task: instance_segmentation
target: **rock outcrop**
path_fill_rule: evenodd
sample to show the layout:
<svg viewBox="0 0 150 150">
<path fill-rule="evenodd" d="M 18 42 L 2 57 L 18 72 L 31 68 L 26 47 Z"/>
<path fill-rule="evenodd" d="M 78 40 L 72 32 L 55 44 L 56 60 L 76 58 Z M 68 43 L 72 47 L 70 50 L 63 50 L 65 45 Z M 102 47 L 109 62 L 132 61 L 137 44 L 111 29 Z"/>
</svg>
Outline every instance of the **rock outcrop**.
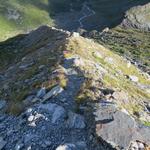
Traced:
<svg viewBox="0 0 150 150">
<path fill-rule="evenodd" d="M 137 6 L 132 8 L 126 12 L 125 17 L 125 18 L 122 23 L 122 26 L 127 27 L 138 29 L 145 31 L 150 31 L 150 12 L 149 14 L 150 10 L 150 3 L 146 4 L 142 6 Z"/>
<path fill-rule="evenodd" d="M 105 140 L 109 143 L 110 143 L 115 147 L 121 149 L 127 149 L 130 147 L 131 141 L 143 141 L 149 145 L 150 143 L 149 139 L 150 139 L 149 129 L 148 127 L 140 126 L 138 124 L 129 114 L 123 111 L 118 111 L 115 105 L 111 103 L 101 103 L 95 106 L 96 110 L 96 112 L 94 113 L 96 116 L 96 131 L 97 135 Z M 136 148 L 139 149 L 141 148 Z"/>
</svg>

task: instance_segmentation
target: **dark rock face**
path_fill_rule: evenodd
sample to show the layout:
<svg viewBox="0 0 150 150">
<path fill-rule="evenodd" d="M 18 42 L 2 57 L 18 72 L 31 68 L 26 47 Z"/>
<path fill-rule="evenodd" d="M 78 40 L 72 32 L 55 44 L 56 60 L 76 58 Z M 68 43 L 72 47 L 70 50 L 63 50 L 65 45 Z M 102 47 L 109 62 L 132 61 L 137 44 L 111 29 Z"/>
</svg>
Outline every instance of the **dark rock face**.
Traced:
<svg viewBox="0 0 150 150">
<path fill-rule="evenodd" d="M 146 31 L 150 31 L 150 3 L 147 4 L 143 6 L 139 6 L 131 8 L 130 10 L 126 12 L 125 18 L 122 23 L 122 26 L 127 27 L 134 28 Z"/>
<path fill-rule="evenodd" d="M 150 128 L 142 126 L 140 128 L 139 126 L 133 118 L 126 113 L 122 111 L 118 111 L 114 104 L 108 103 L 103 103 L 96 105 L 96 109 L 95 113 L 96 117 L 96 131 L 98 136 L 99 136 L 109 143 L 111 143 L 114 147 L 118 147 L 121 149 L 128 149 L 129 146 L 132 141 L 142 141 L 148 144 L 150 144 L 149 140 L 150 138 L 150 133 L 149 135 L 150 129 Z"/>
</svg>

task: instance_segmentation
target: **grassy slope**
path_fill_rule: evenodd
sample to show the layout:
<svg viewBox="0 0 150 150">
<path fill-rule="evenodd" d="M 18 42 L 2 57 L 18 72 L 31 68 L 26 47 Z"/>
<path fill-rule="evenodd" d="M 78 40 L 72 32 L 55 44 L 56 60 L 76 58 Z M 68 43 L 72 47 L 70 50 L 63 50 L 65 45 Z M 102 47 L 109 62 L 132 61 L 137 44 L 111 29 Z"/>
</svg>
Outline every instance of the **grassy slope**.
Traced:
<svg viewBox="0 0 150 150">
<path fill-rule="evenodd" d="M 25 0 L 10 0 L 6 1 L 4 0 L 0 0 L 0 5 L 1 3 L 0 10 L 0 25 L 1 29 L 0 34 L 0 40 L 3 40 L 14 35 L 23 31 L 27 31 L 39 26 L 39 25 L 46 24 L 52 25 L 53 24 L 53 20 L 49 17 L 49 5 L 48 0 Z M 17 13 L 21 16 L 16 20 L 12 19 L 8 19 L 8 8 L 10 9 L 17 10 Z"/>
<path fill-rule="evenodd" d="M 89 70 L 89 72 L 95 72 L 94 71 L 92 67 L 91 69 L 91 62 L 99 64 L 105 71 L 106 69 L 106 73 L 103 74 L 102 82 L 104 87 L 111 89 L 113 89 L 116 91 L 122 91 L 127 94 L 126 95 L 126 99 L 127 97 L 128 101 L 126 104 L 124 100 L 120 98 L 117 102 L 120 107 L 123 108 L 127 109 L 131 114 L 134 114 L 134 112 L 139 112 L 145 109 L 142 105 L 144 100 L 149 100 L 150 98 L 150 94 L 146 89 L 142 89 L 133 82 L 126 78 L 126 75 L 134 75 L 138 77 L 139 79 L 139 84 L 144 85 L 150 85 L 150 81 L 147 76 L 146 76 L 138 69 L 133 65 L 132 64 L 130 68 L 127 67 L 127 61 L 123 59 L 123 58 L 109 50 L 102 46 L 87 39 L 81 38 L 72 38 L 69 42 L 66 49 L 70 50 L 73 55 L 78 55 L 83 59 L 84 59 L 86 63 L 82 66 L 83 71 Z M 88 78 L 92 78 L 96 79 L 95 76 L 99 77 L 99 74 L 93 73 L 91 77 L 91 73 L 90 73 Z M 113 63 L 111 64 L 104 60 L 107 58 L 111 58 L 113 59 Z M 98 55 L 92 55 L 96 52 L 100 53 L 101 57 L 101 58 L 96 56 Z"/>
<path fill-rule="evenodd" d="M 78 10 L 76 9 L 81 9 L 81 4 L 82 4 L 84 0 L 80 0 L 72 2 L 71 0 L 25 0 L 0 0 L 0 28 L 1 26 L 0 35 L 0 41 L 1 41 L 10 37 L 12 37 L 17 34 L 21 33 L 24 31 L 28 31 L 37 27 L 44 24 L 45 26 L 46 24 L 52 26 L 55 24 L 53 19 L 51 18 L 57 13 L 68 11 L 70 8 L 70 3 L 72 3 L 72 8 Z M 17 20 L 12 19 L 8 19 L 8 9 L 16 10 L 17 12 L 20 16 Z"/>
<path fill-rule="evenodd" d="M 141 64 L 143 69 L 149 72 L 150 68 L 150 33 L 148 32 L 144 32 L 132 29 L 126 29 L 118 27 L 118 26 L 122 21 L 124 17 L 125 12 L 131 8 L 135 6 L 147 4 L 150 1 L 146 0 L 141 1 L 139 0 L 126 0 L 122 1 L 118 0 L 91 0 L 90 3 L 91 3 L 91 7 L 96 11 L 96 16 L 93 17 L 93 21 L 94 19 L 96 24 L 98 21 L 101 25 L 101 27 L 97 29 L 103 29 L 106 27 L 114 27 L 111 31 L 113 35 L 110 35 L 110 37 L 104 38 L 106 42 L 102 41 L 97 35 L 96 40 L 98 41 L 105 46 L 106 46 L 112 50 L 123 56 L 126 56 L 130 58 L 135 60 Z M 148 19 L 150 16 L 148 12 L 147 12 L 142 11 L 146 14 L 144 20 Z M 129 11 L 128 13 L 132 13 L 130 11 L 134 10 L 136 14 L 140 13 L 134 8 Z M 141 44 L 136 45 L 132 42 L 129 41 L 134 41 L 134 40 L 139 42 Z M 101 19 L 102 21 L 104 23 L 101 23 Z"/>
<path fill-rule="evenodd" d="M 150 68 L 150 33 L 148 32 L 143 32 L 138 30 L 121 28 L 121 27 L 118 26 L 110 30 L 109 32 L 102 35 L 99 35 L 98 31 L 94 36 L 91 37 L 93 38 L 101 44 L 109 48 L 113 51 L 124 56 L 136 61 L 136 62 L 140 63 L 141 67 L 146 71 L 149 72 Z"/>
<path fill-rule="evenodd" d="M 96 14 L 93 18 L 93 23 L 95 23 L 98 27 L 97 29 L 101 30 L 102 29 L 106 27 L 114 27 L 121 23 L 121 22 L 123 19 L 125 12 L 131 8 L 138 5 L 143 5 L 149 2 L 148 0 L 122 0 L 124 1 L 118 0 L 89 0 L 90 3 L 93 10 L 95 10 Z"/>
</svg>

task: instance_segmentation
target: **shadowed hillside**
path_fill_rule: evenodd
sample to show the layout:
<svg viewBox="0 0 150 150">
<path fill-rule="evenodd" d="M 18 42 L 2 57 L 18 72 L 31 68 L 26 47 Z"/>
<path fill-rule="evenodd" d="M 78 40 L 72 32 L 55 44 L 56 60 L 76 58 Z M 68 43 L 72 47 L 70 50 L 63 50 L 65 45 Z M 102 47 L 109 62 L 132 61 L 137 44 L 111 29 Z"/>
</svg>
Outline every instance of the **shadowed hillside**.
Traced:
<svg viewBox="0 0 150 150">
<path fill-rule="evenodd" d="M 97 12 L 96 13 L 95 16 L 91 17 L 90 22 L 89 19 L 85 21 L 85 24 L 89 24 L 85 27 L 88 29 L 91 29 L 96 28 L 100 30 L 104 29 L 106 27 L 114 27 L 120 24 L 122 21 L 124 17 L 126 11 L 131 8 L 139 5 L 143 5 L 149 2 L 149 0 L 122 0 L 89 0 L 89 3 L 93 10 Z"/>
<path fill-rule="evenodd" d="M 0 40 L 3 40 L 14 35 L 28 31 L 33 29 L 41 25 L 46 24 L 69 30 L 77 30 L 80 26 L 79 19 L 86 15 L 88 16 L 82 20 L 84 29 L 92 30 L 95 29 L 101 30 L 107 27 L 113 27 L 121 23 L 123 19 L 125 12 L 132 7 L 145 4 L 149 2 L 148 0 L 142 0 L 144 1 L 136 0 L 126 0 L 122 1 L 118 0 L 91 0 L 87 1 L 83 0 L 73 0 L 75 1 L 67 0 L 60 1 L 56 0 L 25 0 L 7 0 L 9 1 L 0 0 L 0 24 L 1 28 L 0 35 Z M 84 1 L 87 2 L 87 5 L 91 11 L 95 11 L 95 14 L 89 16 L 88 13 L 89 10 L 82 11 Z"/>
</svg>

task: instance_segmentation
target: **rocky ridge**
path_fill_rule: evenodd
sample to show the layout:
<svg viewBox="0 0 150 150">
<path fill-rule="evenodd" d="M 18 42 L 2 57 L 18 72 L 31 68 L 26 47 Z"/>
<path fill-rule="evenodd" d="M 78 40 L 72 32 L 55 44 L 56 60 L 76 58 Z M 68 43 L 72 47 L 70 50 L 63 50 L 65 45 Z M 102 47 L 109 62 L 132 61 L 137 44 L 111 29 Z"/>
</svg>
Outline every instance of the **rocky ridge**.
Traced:
<svg viewBox="0 0 150 150">
<path fill-rule="evenodd" d="M 150 136 L 149 132 L 150 128 L 143 122 L 150 122 L 149 96 L 148 88 L 149 82 L 149 76 L 141 71 L 131 64 L 125 59 L 113 53 L 107 49 L 91 40 L 82 37 L 77 33 L 72 33 L 65 31 L 43 26 L 38 29 L 25 36 L 19 43 L 28 53 L 16 59 L 16 63 L 11 63 L 7 65 L 8 69 L 1 69 L 1 97 L 4 101 L 0 101 L 0 149 L 13 150 L 23 150 L 40 149 L 60 150 L 75 149 L 79 150 L 120 149 L 138 149 L 136 150 L 148 149 Z M 7 113 L 17 113 L 17 117 Z"/>
<path fill-rule="evenodd" d="M 125 18 L 121 24 L 123 26 L 128 28 L 131 27 L 129 28 L 134 28 L 139 29 L 143 31 L 150 31 L 150 21 L 149 23 L 150 17 L 150 3 L 148 3 L 142 6 L 137 6 L 132 8 L 126 12 L 125 17 Z"/>
</svg>

